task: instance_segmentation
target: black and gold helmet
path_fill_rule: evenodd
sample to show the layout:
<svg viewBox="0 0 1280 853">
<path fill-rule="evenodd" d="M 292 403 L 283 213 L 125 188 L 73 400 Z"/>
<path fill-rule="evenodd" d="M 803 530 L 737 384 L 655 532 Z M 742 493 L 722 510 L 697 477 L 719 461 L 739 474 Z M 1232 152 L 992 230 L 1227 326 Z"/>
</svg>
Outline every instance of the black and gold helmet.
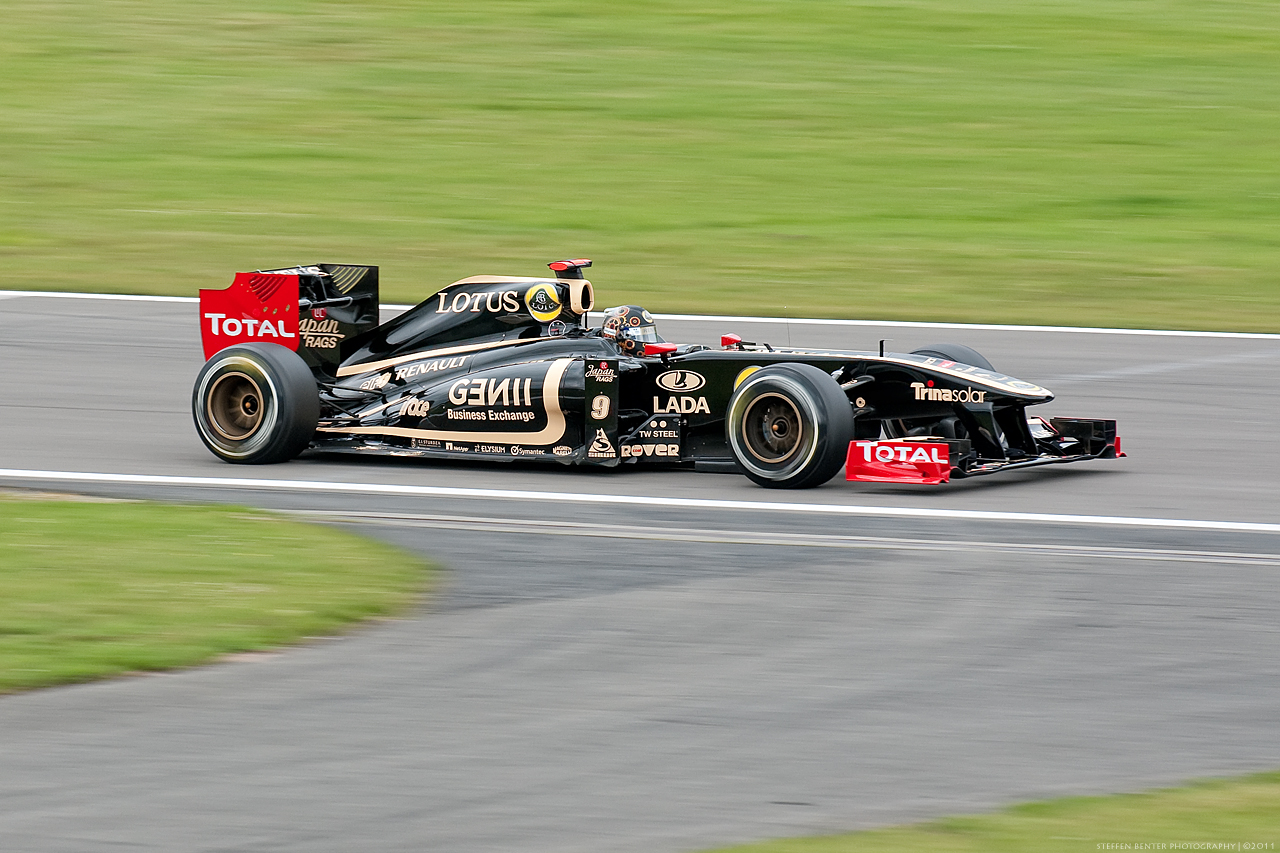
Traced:
<svg viewBox="0 0 1280 853">
<path fill-rule="evenodd" d="M 607 309 L 601 333 L 604 337 L 613 339 L 624 354 L 637 357 L 644 354 L 644 343 L 660 343 L 664 340 L 658 335 L 656 325 L 652 316 L 648 311 L 639 306 L 627 305 Z"/>
</svg>

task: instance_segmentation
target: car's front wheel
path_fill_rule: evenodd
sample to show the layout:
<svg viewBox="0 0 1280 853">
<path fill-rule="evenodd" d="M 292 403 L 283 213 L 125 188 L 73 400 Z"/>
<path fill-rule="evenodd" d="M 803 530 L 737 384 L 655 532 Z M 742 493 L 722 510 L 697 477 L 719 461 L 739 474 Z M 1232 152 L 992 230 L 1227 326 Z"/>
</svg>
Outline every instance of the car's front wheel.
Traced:
<svg viewBox="0 0 1280 853">
<path fill-rule="evenodd" d="M 853 428 L 851 404 L 834 379 L 816 367 L 797 363 L 773 365 L 751 373 L 734 392 L 729 404 L 726 421 L 727 439 L 735 460 L 747 476 L 759 485 L 774 488 L 808 488 L 824 483 L 837 473 L 844 462 Z"/>
<path fill-rule="evenodd" d="M 912 354 L 928 356 L 974 366 L 995 372 L 994 368 L 984 356 L 975 350 L 965 345 L 950 343 L 934 344 L 912 351 Z"/>
<path fill-rule="evenodd" d="M 319 416 L 319 400 L 314 375 L 299 355 L 281 346 L 267 343 L 249 343 L 224 349 L 209 359 L 199 373 L 193 390 L 192 405 L 194 421 L 201 439 L 212 452 L 227 462 L 253 464 L 275 463 L 294 458 L 306 448 L 314 435 Z"/>
</svg>

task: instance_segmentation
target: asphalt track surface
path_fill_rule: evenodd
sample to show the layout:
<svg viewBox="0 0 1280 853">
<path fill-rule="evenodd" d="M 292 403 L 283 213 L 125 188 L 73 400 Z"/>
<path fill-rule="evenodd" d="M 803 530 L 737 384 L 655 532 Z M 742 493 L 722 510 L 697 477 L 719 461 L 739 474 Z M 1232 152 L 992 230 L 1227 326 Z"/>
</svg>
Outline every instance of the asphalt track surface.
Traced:
<svg viewBox="0 0 1280 853">
<path fill-rule="evenodd" d="M 1273 438 L 1280 337 L 1174 336 L 1008 329 L 663 320 L 668 338 L 713 343 L 723 331 L 770 342 L 870 349 L 883 337 L 899 352 L 948 339 L 980 349 L 999 369 L 1056 391 L 1046 413 L 1117 417 L 1128 458 L 928 488 L 832 484 L 799 494 L 760 490 L 736 475 L 357 461 L 316 457 L 261 469 L 224 465 L 208 455 L 191 428 L 188 394 L 201 359 L 193 304 L 0 296 L 0 486 L 259 505 L 321 517 L 433 556 L 446 567 L 439 587 L 414 616 L 299 649 L 167 675 L 53 689 L 0 700 L 0 848 L 31 851 L 198 850 L 682 851 L 745 840 L 874 826 L 1059 794 L 1119 791 L 1280 766 L 1280 503 Z"/>
</svg>

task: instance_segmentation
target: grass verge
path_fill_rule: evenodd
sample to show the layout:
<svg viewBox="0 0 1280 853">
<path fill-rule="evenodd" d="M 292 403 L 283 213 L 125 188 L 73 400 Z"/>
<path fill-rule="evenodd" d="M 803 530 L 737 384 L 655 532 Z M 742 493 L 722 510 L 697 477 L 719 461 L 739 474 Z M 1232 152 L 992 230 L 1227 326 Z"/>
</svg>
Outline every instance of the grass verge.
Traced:
<svg viewBox="0 0 1280 853">
<path fill-rule="evenodd" d="M 1198 782 L 1183 787 L 1114 796 L 1065 798 L 1019 805 L 991 815 L 947 818 L 918 825 L 833 836 L 779 840 L 719 850 L 715 853 L 957 853 L 1075 853 L 1100 850 L 1276 850 L 1280 843 L 1280 773 L 1266 773 L 1235 779 Z"/>
<path fill-rule="evenodd" d="M 0 693 L 92 679 L 125 672 L 159 670 L 196 664 L 225 654 L 264 649 L 334 633 L 356 621 L 403 611 L 421 591 L 427 573 L 421 561 L 394 548 L 334 529 L 295 522 L 261 512 L 239 508 L 5 499 L 0 495 Z"/>
<path fill-rule="evenodd" d="M 701 0 L 511 0 L 335 3 L 324 0 L 101 0 L 92 4 L 15 0 L 5 5 L 0 116 L 0 288 L 195 294 L 197 287 L 225 287 L 234 271 L 327 260 L 381 264 L 387 301 L 416 302 L 453 279 L 477 273 L 545 274 L 543 261 L 588 255 L 604 303 L 638 302 L 656 311 L 1280 331 L 1280 158 L 1273 156 L 1280 131 L 1280 5 L 1244 0 L 1079 0 L 1031 4 L 1006 0 Z"/>
</svg>

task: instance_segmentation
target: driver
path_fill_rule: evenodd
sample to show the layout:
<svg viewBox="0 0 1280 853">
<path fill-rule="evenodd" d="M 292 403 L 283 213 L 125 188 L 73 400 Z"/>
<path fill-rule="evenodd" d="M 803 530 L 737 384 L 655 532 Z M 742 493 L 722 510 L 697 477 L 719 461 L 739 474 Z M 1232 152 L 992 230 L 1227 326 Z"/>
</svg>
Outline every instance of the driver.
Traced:
<svg viewBox="0 0 1280 853">
<path fill-rule="evenodd" d="M 601 335 L 614 341 L 625 355 L 636 357 L 644 355 L 644 343 L 660 343 L 665 341 L 658 335 L 655 322 L 651 314 L 640 306 L 628 305 L 606 309 Z"/>
</svg>

